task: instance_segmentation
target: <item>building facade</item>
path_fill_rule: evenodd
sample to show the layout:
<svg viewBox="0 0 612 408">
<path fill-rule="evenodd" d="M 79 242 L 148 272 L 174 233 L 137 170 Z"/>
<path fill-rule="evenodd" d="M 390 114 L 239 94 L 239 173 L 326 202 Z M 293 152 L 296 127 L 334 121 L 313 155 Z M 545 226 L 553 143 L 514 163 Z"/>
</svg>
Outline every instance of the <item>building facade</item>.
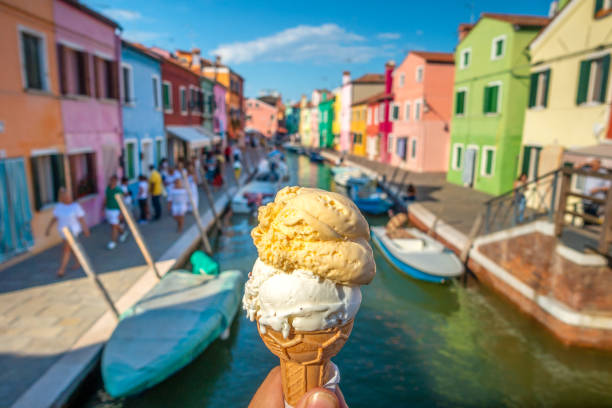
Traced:
<svg viewBox="0 0 612 408">
<path fill-rule="evenodd" d="M 531 56 L 531 68 L 529 94 L 523 133 L 523 145 L 521 153 L 520 172 L 526 174 L 531 179 L 560 167 L 564 149 L 596 145 L 610 139 L 610 134 L 605 131 L 609 127 L 612 92 L 610 88 L 611 50 L 604 45 L 609 44 L 612 22 L 612 3 L 593 0 L 573 0 L 566 4 L 553 19 L 529 45 L 528 49 Z"/>
<path fill-rule="evenodd" d="M 367 108 L 367 125 L 366 132 L 367 136 L 366 147 L 367 156 L 372 160 L 376 159 L 386 163 L 390 161 L 389 146 L 389 136 L 392 131 L 392 123 L 390 117 L 390 110 L 393 97 L 392 91 L 394 62 L 388 62 L 385 67 L 385 77 L 384 90 L 366 99 Z"/>
<path fill-rule="evenodd" d="M 59 235 L 54 231 L 52 236 L 46 236 L 45 229 L 52 217 L 53 206 L 57 201 L 57 191 L 69 177 L 61 114 L 59 78 L 54 25 L 54 6 L 52 2 L 37 3 L 8 0 L 0 4 L 0 40 L 4 61 L 0 79 L 0 161 L 0 228 L 3 232 L 0 236 L 0 262 L 4 262 L 13 257 L 28 250 L 39 251 L 60 241 Z"/>
<path fill-rule="evenodd" d="M 289 135 L 293 138 L 297 134 L 299 134 L 300 116 L 300 103 L 293 103 L 286 106 L 285 114 L 287 131 Z"/>
<path fill-rule="evenodd" d="M 227 125 L 226 132 L 229 140 L 233 140 L 241 145 L 244 143 L 244 131 L 246 115 L 244 109 L 244 79 L 237 73 L 227 66 L 223 65 L 218 59 L 213 63 L 203 59 L 203 75 L 225 86 L 227 90 L 226 95 Z"/>
<path fill-rule="evenodd" d="M 214 99 L 213 122 L 213 131 L 222 138 L 222 144 L 224 148 L 228 142 L 227 133 L 227 109 L 226 105 L 227 91 L 226 87 L 220 83 L 215 82 L 213 87 Z"/>
<path fill-rule="evenodd" d="M 300 120 L 299 125 L 300 143 L 305 146 L 310 146 L 311 130 L 311 121 L 310 117 L 311 111 L 311 104 L 308 100 L 303 94 L 300 103 Z"/>
<path fill-rule="evenodd" d="M 123 41 L 121 57 L 121 94 L 123 121 L 124 145 L 124 166 L 125 174 L 134 186 L 137 182 L 138 175 L 149 175 L 149 165 L 158 166 L 161 159 L 166 157 L 166 140 L 162 108 L 161 87 L 162 74 L 160 58 L 141 45 Z"/>
<path fill-rule="evenodd" d="M 352 149 L 352 121 L 351 117 L 352 107 L 352 86 L 350 78 L 350 71 L 344 71 L 342 77 L 342 83 L 340 95 L 340 107 L 339 111 L 340 133 L 340 143 L 339 150 L 345 152 L 350 152 Z"/>
<path fill-rule="evenodd" d="M 356 101 L 351 108 L 351 121 L 352 153 L 358 156 L 366 157 L 367 119 L 367 113 L 368 105 L 363 101 Z"/>
<path fill-rule="evenodd" d="M 85 212 L 88 224 L 95 224 L 101 221 L 103 217 L 104 192 L 109 179 L 113 175 L 120 174 L 123 140 L 123 129 L 120 98 L 122 94 L 119 88 L 121 42 L 117 34 L 118 24 L 91 10 L 79 3 L 67 0 L 54 0 L 54 6 L 59 78 L 61 98 L 61 107 L 68 166 L 70 170 L 69 183 L 74 198 L 79 201 Z"/>
<path fill-rule="evenodd" d="M 394 71 L 393 90 L 394 99 L 391 111 L 391 119 L 393 123 L 393 135 L 390 139 L 390 146 L 391 163 L 407 170 L 419 172 L 446 172 L 449 160 L 450 122 L 451 118 L 454 72 L 454 55 L 450 53 L 443 53 L 414 51 L 409 53 L 405 59 Z"/>
<path fill-rule="evenodd" d="M 332 108 L 333 112 L 332 133 L 334 138 L 332 147 L 338 151 L 342 151 L 340 141 L 341 125 L 342 99 L 341 101 L 342 93 L 342 88 L 340 87 L 333 90 L 333 96 L 334 100 Z"/>
<path fill-rule="evenodd" d="M 319 119 L 320 117 L 319 126 L 319 147 L 324 148 L 332 148 L 334 144 L 333 124 L 334 116 L 334 110 L 333 108 L 335 99 L 331 93 L 324 93 L 321 98 L 321 102 L 319 104 Z"/>
<path fill-rule="evenodd" d="M 453 183 L 469 186 L 490 194 L 497 195 L 511 190 L 517 174 L 524 118 L 528 97 L 530 68 L 525 49 L 549 19 L 541 17 L 484 13 L 475 25 L 460 42 L 455 53 L 455 71 L 453 116 L 451 126 L 451 150 L 447 180 Z"/>
<path fill-rule="evenodd" d="M 271 138 L 276 134 L 277 128 L 277 107 L 255 98 L 247 98 L 246 103 L 246 111 L 247 115 L 246 124 L 246 131 L 257 131 L 267 138 Z"/>
</svg>

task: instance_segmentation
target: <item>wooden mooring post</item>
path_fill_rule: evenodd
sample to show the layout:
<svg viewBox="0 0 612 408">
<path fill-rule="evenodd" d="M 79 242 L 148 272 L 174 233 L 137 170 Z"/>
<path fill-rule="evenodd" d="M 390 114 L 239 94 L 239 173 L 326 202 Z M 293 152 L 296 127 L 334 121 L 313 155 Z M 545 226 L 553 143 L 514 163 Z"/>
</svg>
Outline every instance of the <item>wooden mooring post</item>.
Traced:
<svg viewBox="0 0 612 408">
<path fill-rule="evenodd" d="M 149 267 L 151 268 L 158 280 L 162 278 L 157 268 L 154 260 L 150 252 L 138 227 L 135 222 L 131 213 L 126 206 L 124 202 L 121 194 L 115 194 L 115 198 L 126 221 L 139 248 Z"/>
<path fill-rule="evenodd" d="M 223 230 L 222 229 L 222 225 L 219 218 L 219 215 L 216 210 L 214 197 L 211 191 L 207 181 L 205 180 L 203 184 L 204 189 L 210 206 L 213 214 L 214 220 L 216 224 L 219 231 Z"/>
<path fill-rule="evenodd" d="M 182 173 L 183 178 L 183 182 L 186 190 L 193 210 L 193 214 L 201 236 L 205 250 L 209 255 L 212 255 L 212 248 L 210 242 L 208 238 L 206 229 L 202 221 L 200 216 L 198 207 L 196 205 L 195 199 L 193 196 L 186 173 Z"/>
<path fill-rule="evenodd" d="M 62 231 L 67 241 L 80 264 L 83 268 L 86 274 L 110 310 L 117 321 L 119 320 L 119 313 L 114 304 L 109 294 L 97 276 L 92 266 L 90 261 L 82 247 L 76 240 L 68 227 L 64 227 Z"/>
</svg>

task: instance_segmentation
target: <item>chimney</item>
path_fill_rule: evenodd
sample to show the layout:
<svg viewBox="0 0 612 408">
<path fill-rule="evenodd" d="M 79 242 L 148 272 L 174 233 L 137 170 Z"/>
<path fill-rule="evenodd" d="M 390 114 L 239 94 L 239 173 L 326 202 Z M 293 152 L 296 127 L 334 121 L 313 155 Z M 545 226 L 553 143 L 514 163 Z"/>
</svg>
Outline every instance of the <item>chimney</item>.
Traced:
<svg viewBox="0 0 612 408">
<path fill-rule="evenodd" d="M 549 10 L 548 17 L 551 18 L 555 16 L 559 10 L 559 3 L 556 1 L 552 1 L 549 7 Z"/>
<path fill-rule="evenodd" d="M 388 61 L 385 65 L 385 92 L 387 93 L 391 93 L 392 89 L 392 76 L 395 65 L 395 62 L 391 60 L 392 61 Z"/>
<path fill-rule="evenodd" d="M 192 68 L 200 69 L 201 68 L 200 49 L 198 48 L 193 48 L 191 52 L 192 60 L 191 62 Z"/>
<path fill-rule="evenodd" d="M 345 85 L 351 82 L 350 72 L 349 71 L 344 71 L 342 77 L 342 84 Z"/>
<path fill-rule="evenodd" d="M 221 65 L 221 56 L 217 55 L 215 57 L 215 66 L 217 67 Z"/>
<path fill-rule="evenodd" d="M 459 41 L 460 41 L 470 32 L 474 25 L 473 24 L 463 23 L 459 25 L 458 33 Z"/>
</svg>

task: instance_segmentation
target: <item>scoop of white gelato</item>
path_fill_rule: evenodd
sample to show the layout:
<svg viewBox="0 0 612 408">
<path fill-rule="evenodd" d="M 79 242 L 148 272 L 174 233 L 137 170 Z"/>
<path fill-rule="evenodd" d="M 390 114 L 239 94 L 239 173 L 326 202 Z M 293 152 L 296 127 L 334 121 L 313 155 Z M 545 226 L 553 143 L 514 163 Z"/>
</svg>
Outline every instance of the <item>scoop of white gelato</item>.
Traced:
<svg viewBox="0 0 612 408">
<path fill-rule="evenodd" d="M 260 326 L 264 331 L 266 326 L 283 333 L 284 338 L 288 336 L 291 327 L 298 331 L 314 331 L 321 330 L 342 325 L 354 318 L 359 308 L 361 301 L 361 292 L 359 286 L 337 284 L 330 280 L 319 277 L 309 271 L 300 269 L 287 273 L 268 265 L 258 259 L 255 263 L 249 279 L 245 286 L 245 293 L 243 299 L 243 307 L 247 313 L 247 317 L 251 320 L 259 319 Z"/>
</svg>

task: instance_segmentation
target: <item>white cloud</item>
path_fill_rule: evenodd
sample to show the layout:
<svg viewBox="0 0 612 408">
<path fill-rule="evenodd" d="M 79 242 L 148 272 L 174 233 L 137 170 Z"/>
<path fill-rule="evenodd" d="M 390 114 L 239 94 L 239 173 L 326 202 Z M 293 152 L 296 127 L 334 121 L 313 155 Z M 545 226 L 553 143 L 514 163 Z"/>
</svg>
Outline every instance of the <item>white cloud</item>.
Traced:
<svg viewBox="0 0 612 408">
<path fill-rule="evenodd" d="M 242 63 L 256 61 L 292 62 L 309 61 L 317 63 L 334 62 L 366 62 L 380 54 L 380 50 L 372 46 L 363 43 L 365 38 L 357 34 L 349 32 L 335 24 L 325 24 L 318 26 L 301 25 L 278 32 L 269 36 L 261 37 L 251 41 L 239 42 L 219 45 L 211 54 L 221 56 L 223 63 Z"/>
<path fill-rule="evenodd" d="M 127 30 L 121 36 L 130 41 L 142 43 L 148 42 L 162 38 L 167 36 L 166 33 L 155 31 L 137 31 L 139 30 L 131 31 Z"/>
<path fill-rule="evenodd" d="M 142 16 L 140 12 L 124 9 L 113 8 L 103 9 L 103 13 L 107 16 L 112 19 L 123 21 L 134 21 L 138 20 L 142 18 Z"/>
<path fill-rule="evenodd" d="M 401 33 L 387 32 L 385 33 L 381 33 L 377 35 L 377 38 L 383 40 L 396 40 L 400 38 L 401 37 Z"/>
</svg>

